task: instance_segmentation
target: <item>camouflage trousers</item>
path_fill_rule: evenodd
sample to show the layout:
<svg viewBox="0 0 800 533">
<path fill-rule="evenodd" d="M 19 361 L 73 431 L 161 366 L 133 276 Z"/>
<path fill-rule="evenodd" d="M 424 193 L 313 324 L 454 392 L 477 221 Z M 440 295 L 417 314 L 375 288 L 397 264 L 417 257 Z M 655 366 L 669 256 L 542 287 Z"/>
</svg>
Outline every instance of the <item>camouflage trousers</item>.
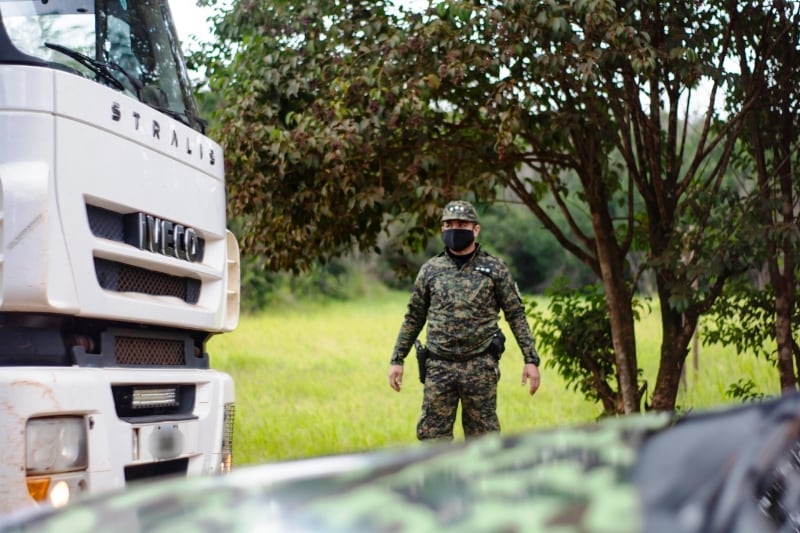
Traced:
<svg viewBox="0 0 800 533">
<path fill-rule="evenodd" d="M 486 433 L 500 430 L 496 409 L 497 405 L 497 385 L 500 374 L 497 361 L 487 353 L 464 362 L 456 362 L 437 359 L 428 359 L 422 410 L 417 427 L 417 436 L 419 440 L 438 439 L 453 440 L 453 429 L 459 403 L 462 409 L 462 425 L 465 437 L 472 437 Z"/>
</svg>

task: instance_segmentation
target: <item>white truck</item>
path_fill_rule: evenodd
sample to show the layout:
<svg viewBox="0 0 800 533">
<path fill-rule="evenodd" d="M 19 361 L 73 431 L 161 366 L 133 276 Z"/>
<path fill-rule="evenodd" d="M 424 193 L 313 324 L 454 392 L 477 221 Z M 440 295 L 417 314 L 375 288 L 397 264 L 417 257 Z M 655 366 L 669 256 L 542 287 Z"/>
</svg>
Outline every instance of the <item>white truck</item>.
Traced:
<svg viewBox="0 0 800 533">
<path fill-rule="evenodd" d="M 232 378 L 210 367 L 206 345 L 211 336 L 236 328 L 239 317 L 239 249 L 234 235 L 226 229 L 225 182 L 221 147 L 204 135 L 204 124 L 198 116 L 167 0 L 0 0 L 0 514 L 41 505 L 60 506 L 84 493 L 120 488 L 133 481 L 168 475 L 194 475 L 224 472 L 231 468 L 234 403 Z"/>
</svg>

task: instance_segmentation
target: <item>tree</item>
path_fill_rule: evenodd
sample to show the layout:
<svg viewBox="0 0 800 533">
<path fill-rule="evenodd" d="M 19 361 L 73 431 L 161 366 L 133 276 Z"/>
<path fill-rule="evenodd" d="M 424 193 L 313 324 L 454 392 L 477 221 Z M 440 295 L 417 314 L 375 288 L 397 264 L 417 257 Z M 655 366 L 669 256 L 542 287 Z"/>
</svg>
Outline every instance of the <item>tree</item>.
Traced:
<svg viewBox="0 0 800 533">
<path fill-rule="evenodd" d="M 747 225 L 753 267 L 767 271 L 769 282 L 767 290 L 756 290 L 748 284 L 733 284 L 716 313 L 717 325 L 710 333 L 711 342 L 730 338 L 738 348 L 746 347 L 758 354 L 765 348 L 767 333 L 773 336 L 781 390 L 796 390 L 800 368 L 800 348 L 794 338 L 793 330 L 797 327 L 799 311 L 796 302 L 798 258 L 800 242 L 796 216 L 799 181 L 796 176 L 800 158 L 800 107 L 800 7 L 797 3 L 779 1 L 732 2 L 732 26 L 741 79 L 732 88 L 734 101 L 748 100 L 753 102 L 742 137 L 742 152 L 736 163 L 739 173 L 754 177 L 749 197 L 751 220 Z"/>
<path fill-rule="evenodd" d="M 216 25 L 222 43 L 210 54 L 209 73 L 223 101 L 218 133 L 228 154 L 231 211 L 245 217 L 244 250 L 265 254 L 269 267 L 303 269 L 314 259 L 335 257 L 356 246 L 364 250 L 376 245 L 377 235 L 396 219 L 409 218 L 411 227 L 405 245 L 420 245 L 438 224 L 437 213 L 444 200 L 468 194 L 490 203 L 499 185 L 511 189 L 562 246 L 588 266 L 603 282 L 622 412 L 639 411 L 642 397 L 635 346 L 633 296 L 638 274 L 629 261 L 633 254 L 644 254 L 643 268 L 653 271 L 661 308 L 663 337 L 659 370 L 652 400 L 654 409 L 674 409 L 681 372 L 699 316 L 713 304 L 729 277 L 747 268 L 736 219 L 720 200 L 739 202 L 735 194 L 725 194 L 727 167 L 753 99 L 748 93 L 724 116 L 715 105 L 717 92 L 731 78 L 724 66 L 732 51 L 731 17 L 736 14 L 734 1 L 589 0 L 564 3 L 509 0 L 433 2 L 424 14 L 393 10 L 382 1 L 273 3 L 239 0 Z M 699 131 L 690 131 L 692 104 L 702 80 L 709 86 Z M 558 225 L 542 201 L 554 201 L 567 225 Z M 764 74 L 756 64 L 752 76 Z"/>
<path fill-rule="evenodd" d="M 316 1 L 299 3 L 240 0 L 217 19 L 216 30 L 221 40 L 205 52 L 212 88 L 220 94 L 223 102 L 215 122 L 227 154 L 230 211 L 243 218 L 243 249 L 265 256 L 267 269 L 304 270 L 319 259 L 325 260 L 348 252 L 354 247 L 367 251 L 376 246 L 377 236 L 399 217 L 411 218 L 404 244 L 419 247 L 425 242 L 428 229 L 438 223 L 438 209 L 446 198 L 461 196 L 471 189 L 490 199 L 494 181 L 483 179 L 487 161 L 459 145 L 474 133 L 468 130 L 450 128 L 442 117 L 450 113 L 430 106 L 432 94 L 424 81 L 405 79 L 404 53 L 420 44 L 412 38 L 408 23 L 391 13 L 383 1 L 330 2 Z"/>
</svg>

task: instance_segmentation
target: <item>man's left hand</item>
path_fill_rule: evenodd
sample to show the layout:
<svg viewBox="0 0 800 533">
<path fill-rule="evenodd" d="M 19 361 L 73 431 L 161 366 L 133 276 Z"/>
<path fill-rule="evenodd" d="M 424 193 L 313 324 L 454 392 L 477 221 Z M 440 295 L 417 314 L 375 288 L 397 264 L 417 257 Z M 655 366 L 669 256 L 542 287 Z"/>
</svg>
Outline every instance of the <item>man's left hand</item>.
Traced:
<svg viewBox="0 0 800 533">
<path fill-rule="evenodd" d="M 530 395 L 534 395 L 538 389 L 540 385 L 540 377 L 539 370 L 537 366 L 533 364 L 525 364 L 523 368 L 522 377 L 522 383 L 524 386 L 526 382 L 529 382 L 529 389 Z"/>
</svg>

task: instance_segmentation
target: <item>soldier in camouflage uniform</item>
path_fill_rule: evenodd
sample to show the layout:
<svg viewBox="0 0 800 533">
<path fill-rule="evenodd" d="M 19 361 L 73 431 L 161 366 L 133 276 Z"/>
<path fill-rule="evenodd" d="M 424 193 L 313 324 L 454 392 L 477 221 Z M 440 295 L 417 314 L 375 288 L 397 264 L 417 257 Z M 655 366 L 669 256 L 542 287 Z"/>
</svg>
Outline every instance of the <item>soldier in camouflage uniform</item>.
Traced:
<svg viewBox="0 0 800 533">
<path fill-rule="evenodd" d="M 519 292 L 505 264 L 499 259 L 483 251 L 475 240 L 480 232 L 477 213 L 472 205 L 465 201 L 452 201 L 445 206 L 442 216 L 442 237 L 446 247 L 444 251 L 426 262 L 421 268 L 416 279 L 404 320 L 397 338 L 390 363 L 389 384 L 398 393 L 402 384 L 404 360 L 426 322 L 428 356 L 422 410 L 416 434 L 419 439 L 453 439 L 453 429 L 459 400 L 462 406 L 462 425 L 466 438 L 500 429 L 496 408 L 499 354 L 492 354 L 492 341 L 500 332 L 498 321 L 501 308 L 523 354 L 522 385 L 528 382 L 531 396 L 540 385 L 539 360 Z"/>
</svg>

